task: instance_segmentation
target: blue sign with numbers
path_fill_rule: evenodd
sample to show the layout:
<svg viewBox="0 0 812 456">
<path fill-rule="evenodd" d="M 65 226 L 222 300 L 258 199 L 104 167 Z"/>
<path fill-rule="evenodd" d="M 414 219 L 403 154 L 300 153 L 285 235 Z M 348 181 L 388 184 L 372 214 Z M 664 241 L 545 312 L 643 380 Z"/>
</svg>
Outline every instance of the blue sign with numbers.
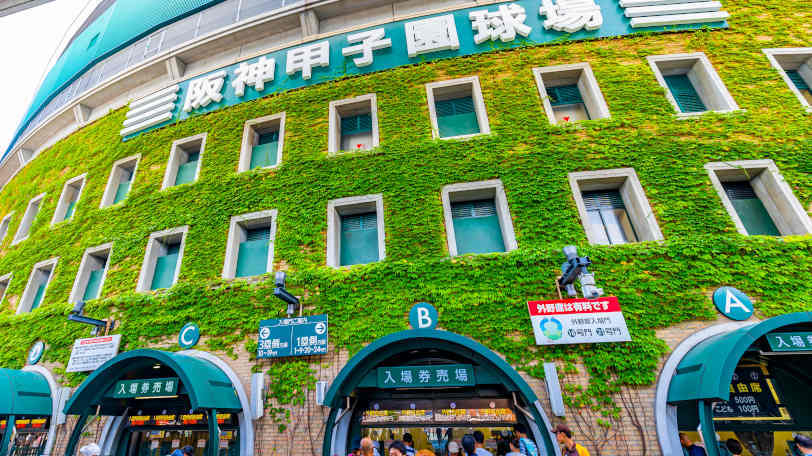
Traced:
<svg viewBox="0 0 812 456">
<path fill-rule="evenodd" d="M 290 318 L 261 320 L 259 330 L 257 359 L 297 356 L 324 355 L 328 353 L 328 315 L 320 315 Z"/>
</svg>

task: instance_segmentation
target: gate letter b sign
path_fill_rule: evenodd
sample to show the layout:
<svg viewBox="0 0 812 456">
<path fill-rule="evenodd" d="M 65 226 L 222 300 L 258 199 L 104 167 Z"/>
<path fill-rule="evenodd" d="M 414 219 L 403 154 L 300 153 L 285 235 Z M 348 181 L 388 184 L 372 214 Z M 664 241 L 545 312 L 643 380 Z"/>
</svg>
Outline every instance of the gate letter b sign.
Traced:
<svg viewBox="0 0 812 456">
<path fill-rule="evenodd" d="M 423 302 L 413 305 L 409 315 L 409 323 L 413 329 L 433 329 L 437 326 L 438 314 L 437 310 L 430 304 Z"/>
</svg>

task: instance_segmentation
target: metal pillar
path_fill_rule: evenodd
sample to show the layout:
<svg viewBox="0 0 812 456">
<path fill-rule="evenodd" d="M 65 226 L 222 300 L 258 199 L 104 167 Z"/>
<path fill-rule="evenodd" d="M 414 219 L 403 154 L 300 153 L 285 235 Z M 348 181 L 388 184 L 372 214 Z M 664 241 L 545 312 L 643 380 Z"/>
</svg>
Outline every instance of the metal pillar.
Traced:
<svg viewBox="0 0 812 456">
<path fill-rule="evenodd" d="M 15 425 L 15 415 L 10 415 L 7 419 L 6 430 L 0 442 L 0 456 L 6 456 L 8 453 L 8 449 L 10 441 L 11 434 L 14 433 Z"/>
<path fill-rule="evenodd" d="M 76 452 L 76 447 L 78 444 L 80 439 L 86 422 L 88 418 L 88 412 L 83 412 L 80 416 L 74 428 L 65 450 L 65 456 L 73 456 Z"/>
<path fill-rule="evenodd" d="M 219 452 L 219 440 L 220 434 L 217 419 L 217 414 L 216 410 L 212 409 L 207 411 L 209 439 L 208 450 L 208 456 L 218 456 Z"/>
<path fill-rule="evenodd" d="M 713 420 L 713 416 L 712 403 L 702 400 L 698 402 L 700 428 L 701 436 L 705 443 L 706 452 L 708 456 L 721 456 L 718 445 Z"/>
</svg>

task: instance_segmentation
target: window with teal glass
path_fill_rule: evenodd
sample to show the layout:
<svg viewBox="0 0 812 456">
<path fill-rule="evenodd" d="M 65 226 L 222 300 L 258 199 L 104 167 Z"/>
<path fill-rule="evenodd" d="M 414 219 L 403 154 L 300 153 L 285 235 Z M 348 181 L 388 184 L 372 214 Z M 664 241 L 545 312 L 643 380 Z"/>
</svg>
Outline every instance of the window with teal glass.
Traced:
<svg viewBox="0 0 812 456">
<path fill-rule="evenodd" d="M 247 277 L 259 275 L 268 272 L 268 262 L 270 238 L 270 227 L 261 227 L 263 228 L 245 229 L 245 240 L 239 244 L 236 271 L 236 277 Z"/>
<path fill-rule="evenodd" d="M 778 236 L 780 233 L 764 205 L 755 193 L 749 181 L 741 181 L 739 182 L 721 182 L 725 192 L 746 230 L 749 235 L 761 235 Z"/>
<path fill-rule="evenodd" d="M 457 254 L 505 252 L 505 246 L 499 219 L 493 199 L 451 203 L 451 212 L 457 249 Z"/>
<path fill-rule="evenodd" d="M 178 265 L 180 243 L 166 245 L 166 254 L 157 257 L 150 289 L 153 290 L 171 287 L 174 283 L 175 272 Z"/>
<path fill-rule="evenodd" d="M 588 226 L 598 244 L 622 244 L 630 242 L 636 242 L 638 239 L 630 220 L 623 200 L 618 190 L 604 190 L 600 191 L 589 191 L 581 192 L 588 219 Z"/>
<path fill-rule="evenodd" d="M 122 168 L 120 171 L 120 176 L 119 181 L 113 201 L 113 204 L 119 203 L 125 199 L 130 189 L 132 179 L 133 175 L 132 171 L 127 169 Z"/>
<path fill-rule="evenodd" d="M 368 213 L 349 215 L 344 215 L 340 216 L 341 220 L 340 247 L 340 265 L 344 266 L 358 264 L 364 264 L 379 261 L 378 229 L 376 212 L 370 212 Z"/>
<path fill-rule="evenodd" d="M 808 83 L 804 79 L 801 75 L 798 70 L 785 70 L 787 75 L 793 84 L 801 93 L 804 98 L 812 105 L 812 92 Z"/>
<path fill-rule="evenodd" d="M 667 85 L 681 112 L 684 113 L 703 112 L 708 110 L 705 105 L 687 74 L 664 76 L 665 81 Z"/>
<path fill-rule="evenodd" d="M 546 92 L 552 106 L 557 106 L 580 103 L 583 104 L 583 99 L 576 83 L 571 85 L 567 85 L 554 87 L 547 87 Z"/>
<path fill-rule="evenodd" d="M 75 208 L 75 206 L 77 202 L 75 198 L 69 201 L 67 206 L 63 220 L 69 220 L 73 215 Z"/>
<path fill-rule="evenodd" d="M 101 284 L 104 272 L 104 265 L 100 268 L 89 271 L 88 280 L 82 297 L 82 301 L 86 301 L 98 298 Z"/>
<path fill-rule="evenodd" d="M 250 164 L 250 169 L 267 167 L 276 165 L 278 161 L 279 132 L 277 131 L 259 134 L 257 142 L 252 148 Z"/>
<path fill-rule="evenodd" d="M 440 137 L 451 137 L 481 133 L 476 112 L 474 101 L 471 96 L 467 96 L 458 98 L 436 101 L 435 108 L 438 126 L 438 132 Z"/>
<path fill-rule="evenodd" d="M 347 150 L 370 149 L 372 146 L 372 117 L 370 113 L 353 115 L 341 117 L 341 136 L 340 140 L 341 144 L 341 150 Z"/>
<path fill-rule="evenodd" d="M 188 153 L 188 157 L 186 162 L 180 165 L 179 165 L 174 186 L 175 185 L 180 185 L 193 182 L 195 181 L 198 168 L 200 155 L 198 151 L 193 153 Z"/>
<path fill-rule="evenodd" d="M 51 270 L 41 271 L 42 275 L 40 278 L 39 283 L 37 287 L 35 295 L 33 299 L 30 307 L 30 311 L 32 311 L 39 307 L 41 303 L 45 293 L 48 283 L 50 276 Z"/>
</svg>

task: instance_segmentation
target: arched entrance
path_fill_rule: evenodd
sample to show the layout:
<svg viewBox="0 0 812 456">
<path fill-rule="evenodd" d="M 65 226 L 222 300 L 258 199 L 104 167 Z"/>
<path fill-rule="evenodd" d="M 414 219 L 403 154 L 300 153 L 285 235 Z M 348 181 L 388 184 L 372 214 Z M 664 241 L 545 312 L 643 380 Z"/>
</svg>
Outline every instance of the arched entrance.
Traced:
<svg viewBox="0 0 812 456">
<path fill-rule="evenodd" d="M 27 366 L 22 370 L 0 369 L 0 456 L 49 456 L 54 443 L 57 424 L 59 398 L 62 393 L 52 375 L 47 369 L 39 366 Z"/>
<path fill-rule="evenodd" d="M 792 436 L 797 433 L 812 435 L 812 412 L 808 395 L 812 387 L 812 374 L 807 367 L 812 365 L 812 311 L 784 315 L 753 324 L 726 324 L 708 328 L 690 337 L 677 347 L 667 361 L 658 383 L 655 408 L 658 438 L 665 455 L 682 455 L 678 434 L 683 431 L 694 441 L 702 440 L 709 456 L 724 456 L 728 454 L 723 444 L 729 437 L 740 441 L 749 455 L 766 456 L 793 454 Z"/>
<path fill-rule="evenodd" d="M 248 412 L 248 399 L 236 375 L 214 356 L 202 352 L 190 351 L 174 353 L 144 349 L 124 353 L 107 362 L 95 371 L 82 383 L 66 406 L 65 413 L 80 416 L 66 447 L 65 456 L 73 456 L 88 417 L 95 414 L 112 417 L 107 423 L 99 441 L 104 456 L 162 456 L 179 447 L 193 446 L 196 456 L 251 456 L 253 452 L 253 429 Z"/>
<path fill-rule="evenodd" d="M 445 454 L 446 444 L 475 429 L 483 431 L 487 439 L 517 423 L 525 423 L 530 430 L 542 456 L 557 454 L 549 431 L 551 426 L 535 394 L 529 386 L 509 364 L 482 344 L 451 332 L 429 329 L 416 329 L 395 333 L 374 341 L 349 360 L 333 382 L 322 404 L 330 408 L 323 445 L 323 456 L 346 455 L 352 441 L 366 435 L 380 442 L 402 437 L 404 431 L 414 435 L 417 450 L 422 443 L 439 456 Z M 456 377 L 458 368 L 460 374 L 465 374 L 465 382 Z"/>
</svg>

